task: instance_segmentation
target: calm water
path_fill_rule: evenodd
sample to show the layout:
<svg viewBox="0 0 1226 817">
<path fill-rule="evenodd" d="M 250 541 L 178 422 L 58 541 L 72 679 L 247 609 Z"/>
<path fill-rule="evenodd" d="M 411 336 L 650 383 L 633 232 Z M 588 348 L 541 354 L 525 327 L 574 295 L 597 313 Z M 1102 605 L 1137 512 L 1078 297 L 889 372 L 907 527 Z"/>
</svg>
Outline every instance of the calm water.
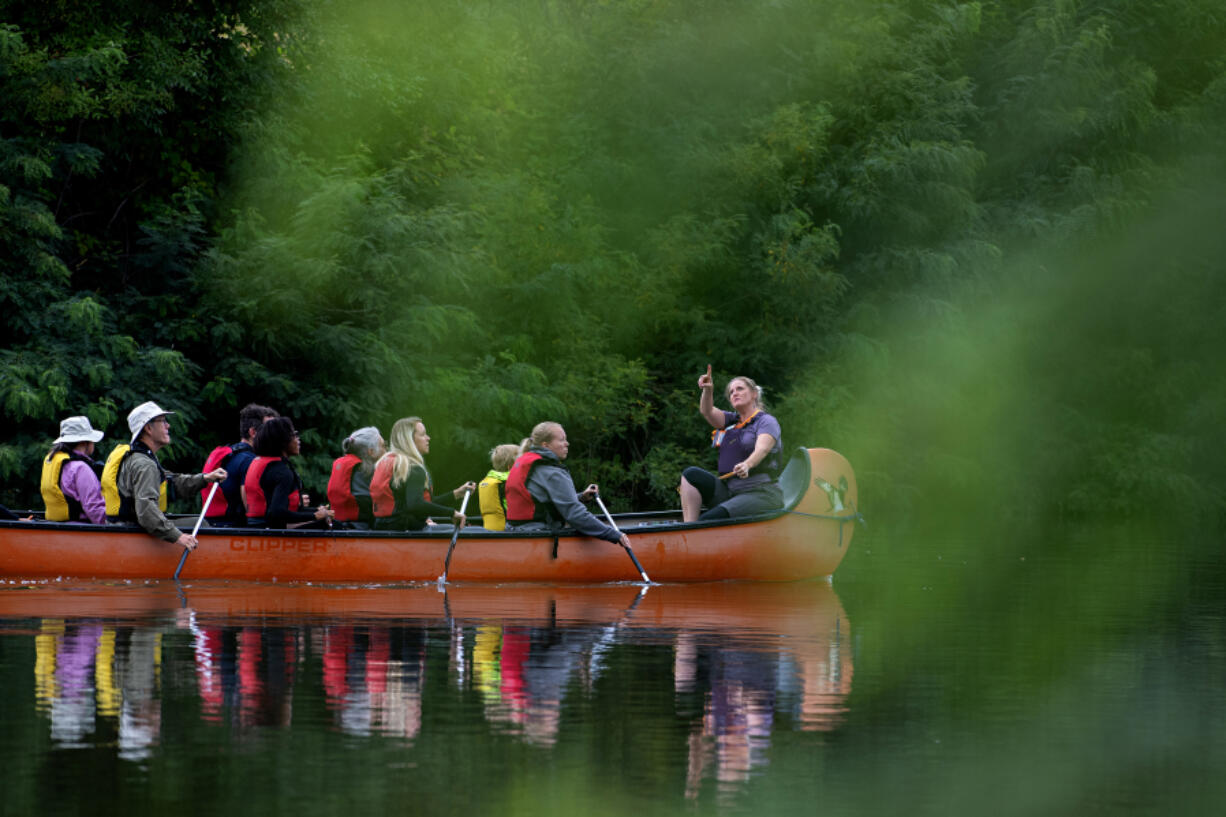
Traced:
<svg viewBox="0 0 1226 817">
<path fill-rule="evenodd" d="M 1017 560 L 1010 565 L 943 556 L 930 547 L 885 571 L 867 546 L 834 584 L 558 587 L 344 588 L 240 584 L 0 583 L 0 708 L 4 814 L 152 813 L 411 814 L 1207 814 L 1221 811 L 1226 639 L 1220 596 L 1174 571 L 1153 570 L 1149 578 L 1114 569 L 1107 585 L 1073 561 Z"/>
</svg>

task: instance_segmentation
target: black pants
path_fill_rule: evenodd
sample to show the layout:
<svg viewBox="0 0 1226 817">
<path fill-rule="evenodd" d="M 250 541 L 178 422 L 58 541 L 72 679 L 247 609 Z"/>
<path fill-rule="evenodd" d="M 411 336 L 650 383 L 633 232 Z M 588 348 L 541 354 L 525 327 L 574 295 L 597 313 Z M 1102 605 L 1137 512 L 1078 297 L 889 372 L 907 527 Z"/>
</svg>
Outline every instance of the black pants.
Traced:
<svg viewBox="0 0 1226 817">
<path fill-rule="evenodd" d="M 754 515 L 782 509 L 783 505 L 782 491 L 775 482 L 767 482 L 733 493 L 725 480 L 720 480 L 718 476 L 698 467 L 688 467 L 682 474 L 683 478 L 700 492 L 703 505 L 708 509 L 700 515 L 699 520 L 711 520 Z"/>
</svg>

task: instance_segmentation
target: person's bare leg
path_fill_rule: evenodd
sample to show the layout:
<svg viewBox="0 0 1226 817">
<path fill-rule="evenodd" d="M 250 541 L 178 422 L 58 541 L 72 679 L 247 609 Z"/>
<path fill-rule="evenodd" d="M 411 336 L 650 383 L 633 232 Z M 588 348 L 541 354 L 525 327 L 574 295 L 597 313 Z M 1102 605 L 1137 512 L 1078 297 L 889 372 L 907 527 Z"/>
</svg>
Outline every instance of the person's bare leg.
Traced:
<svg viewBox="0 0 1226 817">
<path fill-rule="evenodd" d="M 682 513 L 684 522 L 692 522 L 697 520 L 701 512 L 702 500 L 701 493 L 682 476 L 680 483 L 680 489 Z"/>
</svg>

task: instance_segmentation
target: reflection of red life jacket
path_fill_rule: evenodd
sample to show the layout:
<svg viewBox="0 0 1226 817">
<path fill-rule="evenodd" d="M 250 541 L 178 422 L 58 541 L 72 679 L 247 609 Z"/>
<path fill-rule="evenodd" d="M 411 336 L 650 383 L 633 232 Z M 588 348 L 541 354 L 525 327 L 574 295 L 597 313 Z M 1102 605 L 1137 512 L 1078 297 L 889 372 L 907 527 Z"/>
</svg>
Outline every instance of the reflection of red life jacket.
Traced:
<svg viewBox="0 0 1226 817">
<path fill-rule="evenodd" d="M 246 491 L 247 513 L 248 518 L 263 518 L 267 512 L 267 498 L 260 484 L 261 479 L 267 466 L 282 459 L 281 457 L 267 457 L 261 456 L 255 458 L 248 469 L 245 479 L 244 486 Z M 289 496 L 288 511 L 297 511 L 301 503 L 300 491 L 296 489 Z"/>
<path fill-rule="evenodd" d="M 368 647 L 366 655 L 365 668 L 366 691 L 371 695 L 378 695 L 386 692 L 391 647 L 389 634 L 386 628 L 370 628 L 368 635 Z"/>
<path fill-rule="evenodd" d="M 261 677 L 260 668 L 262 661 L 262 644 L 261 631 L 255 627 L 243 627 L 238 636 L 238 666 L 237 671 L 239 683 L 240 709 L 249 717 L 257 712 L 261 696 L 264 690 L 264 684 Z"/>
<path fill-rule="evenodd" d="M 218 468 L 224 468 L 236 452 L 237 444 L 219 446 L 213 449 L 208 456 L 203 467 L 202 473 L 207 474 Z M 214 493 L 213 499 L 208 508 L 207 518 L 212 519 L 227 516 L 228 504 L 224 492 L 220 490 Z M 210 489 L 201 489 L 201 503 L 207 502 Z"/>
<path fill-rule="evenodd" d="M 504 629 L 500 654 L 500 693 L 503 700 L 511 709 L 513 720 L 522 724 L 526 718 L 526 711 L 530 702 L 526 684 L 523 674 L 523 666 L 529 655 L 529 635 L 525 628 L 515 627 L 508 627 Z"/>
<path fill-rule="evenodd" d="M 348 675 L 348 660 L 353 644 L 353 628 L 347 627 L 327 627 L 324 634 L 323 673 L 323 681 L 327 703 L 331 707 L 343 707 L 345 697 L 348 691 L 347 679 Z"/>
<path fill-rule="evenodd" d="M 393 516 L 396 510 L 396 504 L 395 493 L 391 485 L 394 462 L 397 455 L 393 452 L 386 455 L 379 460 L 373 473 L 370 486 L 373 514 L 377 518 L 385 518 Z M 423 492 L 424 500 L 431 503 L 432 497 L 428 486 Z"/>
<path fill-rule="evenodd" d="M 360 514 L 359 505 L 352 492 L 352 479 L 354 471 L 363 461 L 353 454 L 346 454 L 334 461 L 327 489 L 328 500 L 335 513 L 335 520 L 339 522 L 358 521 Z"/>
<path fill-rule="evenodd" d="M 507 478 L 506 485 L 506 501 L 507 505 L 506 518 L 508 524 L 521 524 L 534 521 L 541 522 L 557 516 L 556 512 L 551 514 L 552 503 L 543 502 L 538 505 L 528 490 L 527 481 L 535 466 L 565 468 L 557 462 L 531 451 L 518 456 Z"/>
</svg>

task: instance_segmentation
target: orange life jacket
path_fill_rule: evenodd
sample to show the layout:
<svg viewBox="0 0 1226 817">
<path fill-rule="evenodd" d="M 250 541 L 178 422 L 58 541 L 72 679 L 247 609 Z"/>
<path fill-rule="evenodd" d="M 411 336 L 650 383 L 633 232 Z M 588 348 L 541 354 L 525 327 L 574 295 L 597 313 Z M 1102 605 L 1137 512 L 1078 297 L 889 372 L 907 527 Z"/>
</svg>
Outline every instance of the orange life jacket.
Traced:
<svg viewBox="0 0 1226 817">
<path fill-rule="evenodd" d="M 530 451 L 518 456 L 508 475 L 506 483 L 506 500 L 507 504 L 506 517 L 508 525 L 525 523 L 534 521 L 541 522 L 561 518 L 550 502 L 538 503 L 531 496 L 527 486 L 527 481 L 534 467 L 554 467 L 566 470 L 560 463 L 544 457 L 538 453 Z"/>
<path fill-rule="evenodd" d="M 761 408 L 753 412 L 749 417 L 736 423 L 730 427 L 726 426 L 721 429 L 711 431 L 712 447 L 719 448 L 722 444 L 726 432 L 733 430 L 739 429 L 750 423 L 758 414 L 762 413 Z"/>
<path fill-rule="evenodd" d="M 395 492 L 391 485 L 394 462 L 397 455 L 393 452 L 386 455 L 379 460 L 373 473 L 370 487 L 373 513 L 376 518 L 385 518 L 393 516 L 396 511 L 396 505 Z M 428 486 L 423 492 L 424 498 L 428 502 L 432 501 L 431 491 Z"/>
<path fill-rule="evenodd" d="M 244 487 L 246 492 L 247 512 L 248 519 L 262 518 L 266 516 L 267 510 L 267 498 L 260 484 L 261 479 L 268 465 L 284 458 L 278 457 L 257 456 L 252 462 L 245 477 Z M 301 504 L 300 491 L 296 488 L 289 496 L 288 510 L 297 511 Z"/>
<path fill-rule="evenodd" d="M 354 471 L 362 463 L 362 459 L 352 454 L 346 454 L 334 461 L 327 488 L 328 500 L 335 513 L 335 520 L 339 522 L 360 520 L 360 507 L 352 492 L 352 479 Z"/>
<path fill-rule="evenodd" d="M 206 459 L 202 472 L 207 474 L 216 469 L 225 467 L 236 452 L 235 449 L 238 444 L 219 446 L 213 449 Z M 228 502 L 224 491 L 216 491 L 208 508 L 207 519 L 214 519 L 227 516 Z M 202 504 L 207 501 L 211 488 L 201 490 L 201 498 Z"/>
</svg>

